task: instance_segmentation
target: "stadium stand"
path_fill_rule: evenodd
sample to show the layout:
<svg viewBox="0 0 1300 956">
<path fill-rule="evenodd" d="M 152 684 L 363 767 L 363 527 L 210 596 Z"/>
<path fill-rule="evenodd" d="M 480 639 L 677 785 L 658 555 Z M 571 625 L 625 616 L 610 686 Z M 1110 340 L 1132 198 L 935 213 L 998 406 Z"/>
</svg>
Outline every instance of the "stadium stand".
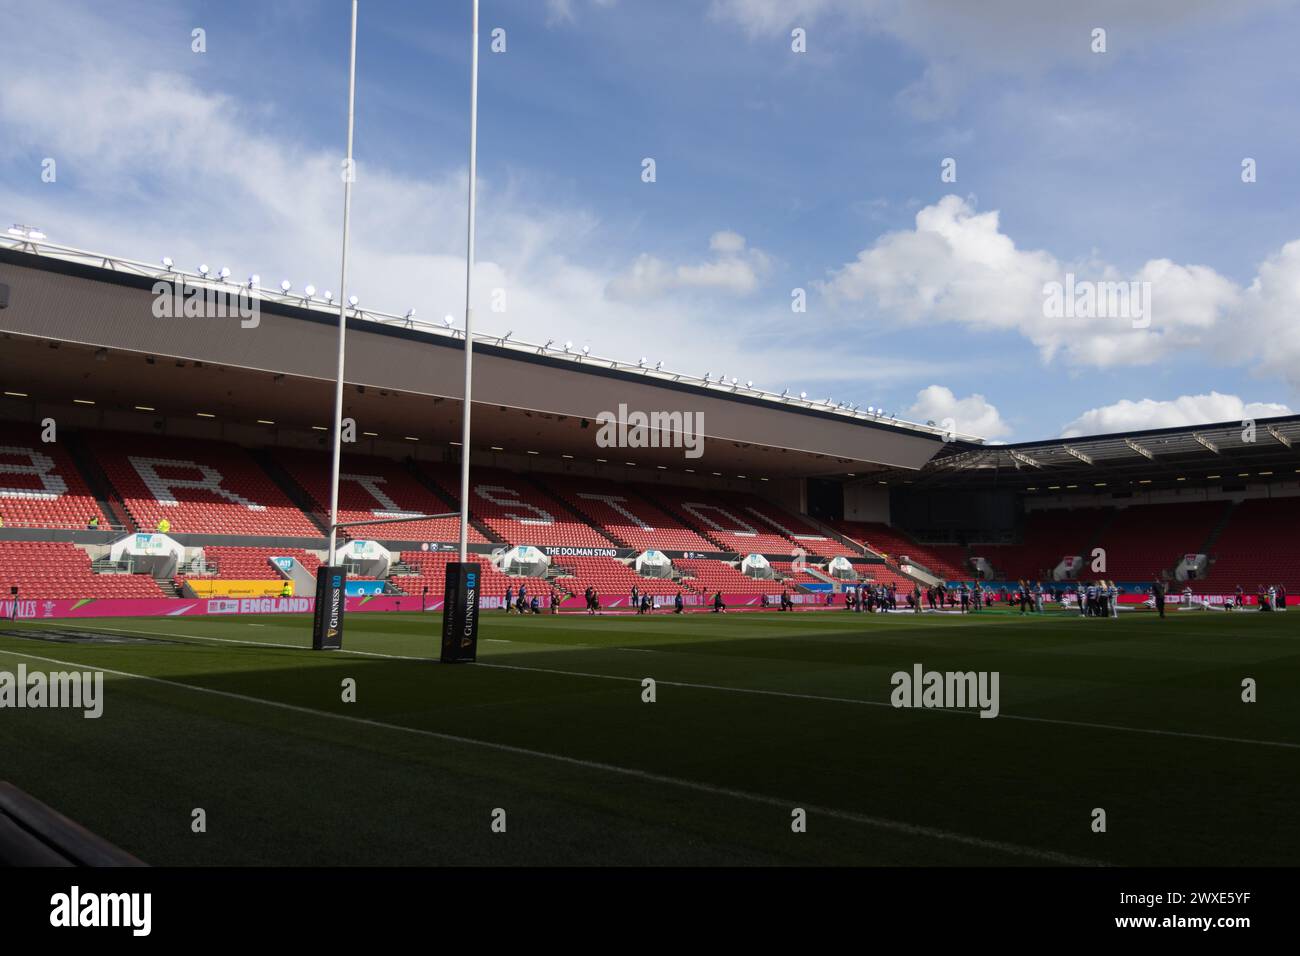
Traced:
<svg viewBox="0 0 1300 956">
<path fill-rule="evenodd" d="M 841 556 L 861 556 L 861 549 L 844 543 L 826 534 L 811 524 L 807 520 L 754 496 L 738 495 L 729 497 L 738 505 L 743 516 L 754 516 L 780 532 L 786 539 L 810 554 L 828 557 Z"/>
<path fill-rule="evenodd" d="M 562 502 L 522 475 L 494 469 L 476 469 L 471 476 L 471 514 L 511 545 L 592 547 L 611 548 L 615 542 L 574 514 Z M 458 497 L 459 472 L 449 466 L 422 465 L 422 470 L 446 493 Z"/>
<path fill-rule="evenodd" d="M 635 569 L 614 558 L 602 557 L 576 557 L 566 556 L 555 560 L 555 566 L 573 571 L 572 576 L 567 576 L 562 569 L 556 583 L 575 594 L 580 594 L 589 586 L 594 586 L 602 597 L 628 597 L 634 584 L 641 593 L 653 595 L 674 595 L 680 589 L 688 591 L 670 579 L 643 577 Z"/>
<path fill-rule="evenodd" d="M 643 486 L 637 490 L 665 508 L 683 523 L 714 544 L 713 549 L 741 554 L 756 553 L 792 554 L 795 542 L 770 528 L 757 516 L 745 510 L 745 506 L 756 500 L 743 495 L 723 496 L 711 492 L 665 486 L 650 488 Z"/>
<path fill-rule="evenodd" d="M 400 464 L 389 459 L 361 456 L 343 456 L 340 469 L 339 504 L 341 522 L 363 521 L 417 514 L 446 514 L 458 508 L 439 497 L 421 483 L 419 479 Z M 329 512 L 329 486 L 330 460 L 326 455 L 292 450 L 279 450 L 273 457 L 306 493 L 319 513 L 326 517 Z M 352 531 L 352 537 L 371 537 L 399 541 L 458 542 L 459 520 L 455 517 L 360 527 Z M 482 543 L 488 540 L 472 527 L 469 531 L 469 542 Z M 458 501 L 458 495 L 451 495 L 453 501 Z"/>
<path fill-rule="evenodd" d="M 316 555 L 309 551 L 291 548 L 229 546 L 207 546 L 203 549 L 205 561 L 210 565 L 209 573 L 195 573 L 191 571 L 179 577 L 200 578 L 216 578 L 240 580 L 278 580 L 284 577 L 271 562 L 271 557 L 291 557 L 297 559 L 304 569 L 313 575 L 322 562 Z"/>
<path fill-rule="evenodd" d="M 778 582 L 781 586 L 787 586 L 793 589 L 800 585 L 806 584 L 813 585 L 823 585 L 827 582 L 803 569 L 797 571 L 793 570 L 793 561 L 783 561 L 773 560 L 769 562 L 782 580 Z"/>
<path fill-rule="evenodd" d="M 53 542 L 0 541 L 0 592 L 7 596 L 11 587 L 18 586 L 20 598 L 51 599 L 161 598 L 165 595 L 153 578 L 145 574 L 108 573 L 100 574 L 93 572 L 90 558 L 84 550 L 70 543 Z"/>
<path fill-rule="evenodd" d="M 915 581 L 883 565 L 875 565 L 865 569 L 861 569 L 858 576 L 860 581 L 872 584 L 892 586 L 901 594 L 909 592 L 915 586 Z"/>
<path fill-rule="evenodd" d="M 1300 504 L 1300 497 L 1244 500 L 1233 509 L 1225 526 L 1211 548 L 1212 564 L 1200 587 L 1223 593 L 1233 592 L 1238 585 L 1250 592 L 1262 585 L 1283 584 L 1290 595 L 1300 596 Z"/>
<path fill-rule="evenodd" d="M 580 479 L 557 476 L 544 476 L 543 481 L 548 490 L 599 527 L 618 544 L 630 548 L 663 550 L 708 551 L 715 550 L 717 546 L 666 513 L 644 497 L 627 486 L 593 479 Z"/>
<path fill-rule="evenodd" d="M 899 530 L 884 524 L 841 520 L 831 523 L 833 527 L 842 534 L 896 563 L 904 555 L 928 569 L 936 576 L 952 580 L 970 578 L 972 574 L 964 559 L 964 550 L 956 546 L 937 546 L 920 544 Z"/>
<path fill-rule="evenodd" d="M 451 552 L 402 551 L 401 560 L 419 573 L 412 575 L 397 575 L 389 578 L 389 583 L 408 595 L 419 595 L 424 587 L 428 588 L 430 594 L 441 598 L 444 592 L 447 563 L 458 561 L 458 554 Z M 485 597 L 503 597 L 508 587 L 513 587 L 517 590 L 521 582 L 527 584 L 529 591 L 543 596 L 549 593 L 549 583 L 542 579 L 533 577 L 519 578 L 503 574 L 487 560 L 481 560 L 481 594 Z"/>
<path fill-rule="evenodd" d="M 1097 508 L 1035 510 L 1026 513 L 1021 542 L 1013 544 L 978 544 L 971 546 L 974 553 L 987 559 L 994 566 L 996 578 L 1002 580 L 1040 580 L 1049 578 L 1052 570 L 1066 556 L 1087 556 L 1095 538 L 1117 514 L 1114 510 Z M 1147 568 L 1142 574 L 1148 575 L 1155 569 Z"/>
<path fill-rule="evenodd" d="M 1103 547 L 1106 553 L 1106 577 L 1122 580 L 1146 580 L 1163 571 L 1172 570 L 1185 553 L 1199 552 L 1214 526 L 1227 509 L 1224 501 L 1175 504 L 1139 505 L 1121 509 L 1090 547 Z M 1083 553 L 1086 563 L 1089 553 Z"/>
<path fill-rule="evenodd" d="M 0 517 L 6 527 L 23 527 L 57 529 L 85 529 L 92 517 L 98 517 L 101 526 L 107 526 L 107 519 L 62 442 L 41 442 L 39 431 L 34 428 L 6 424 L 0 428 Z"/>
<path fill-rule="evenodd" d="M 166 518 L 175 533 L 319 536 L 321 531 L 301 512 L 243 448 L 225 443 L 102 433 L 92 437 L 90 444 L 98 463 L 122 499 L 132 517 L 142 529 L 152 531 Z"/>
<path fill-rule="evenodd" d="M 783 587 L 782 583 L 775 579 L 764 581 L 754 579 L 742 573 L 736 568 L 724 562 L 710 559 L 680 559 L 674 562 L 686 579 L 692 590 L 711 595 L 715 591 L 730 593 L 779 595 Z"/>
</svg>

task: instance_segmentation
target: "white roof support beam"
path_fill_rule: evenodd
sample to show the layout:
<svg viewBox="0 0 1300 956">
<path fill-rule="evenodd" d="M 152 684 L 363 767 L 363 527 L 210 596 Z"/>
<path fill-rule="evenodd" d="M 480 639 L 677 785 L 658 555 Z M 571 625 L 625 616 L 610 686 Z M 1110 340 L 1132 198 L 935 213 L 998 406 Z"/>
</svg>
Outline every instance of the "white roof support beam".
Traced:
<svg viewBox="0 0 1300 956">
<path fill-rule="evenodd" d="M 1155 455 L 1150 450 L 1129 438 L 1124 438 L 1125 443 L 1130 449 L 1151 461 L 1155 461 Z"/>
</svg>

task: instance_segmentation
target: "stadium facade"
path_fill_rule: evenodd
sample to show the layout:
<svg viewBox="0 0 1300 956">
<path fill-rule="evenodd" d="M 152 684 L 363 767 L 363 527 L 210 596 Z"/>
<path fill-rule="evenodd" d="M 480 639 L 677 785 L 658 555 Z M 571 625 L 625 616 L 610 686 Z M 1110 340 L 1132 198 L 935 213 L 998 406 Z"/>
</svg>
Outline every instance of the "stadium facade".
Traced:
<svg viewBox="0 0 1300 956">
<path fill-rule="evenodd" d="M 1300 416 L 1006 445 L 803 396 L 769 393 L 736 380 L 604 359 L 564 345 L 476 335 L 470 547 L 485 559 L 488 606 L 523 586 L 572 608 L 594 587 L 606 608 L 626 607 L 632 586 L 664 603 L 681 591 L 691 607 L 719 594 L 749 607 L 788 592 L 799 606 L 822 607 L 865 582 L 907 591 L 954 582 L 1037 580 L 1056 590 L 1092 576 L 1123 582 L 1132 601 L 1156 578 L 1209 594 L 1300 584 L 1293 543 L 1300 525 Z M 324 548 L 337 310 L 320 296 L 92 254 L 47 243 L 12 239 L 0 243 L 0 521 L 0 584 L 12 615 L 149 612 L 299 611 Z M 456 532 L 452 518 L 411 519 L 457 509 L 463 340 L 456 331 L 358 307 L 350 311 L 341 521 L 387 520 L 348 545 L 344 558 L 357 576 L 350 601 L 374 609 L 435 607 Z"/>
</svg>

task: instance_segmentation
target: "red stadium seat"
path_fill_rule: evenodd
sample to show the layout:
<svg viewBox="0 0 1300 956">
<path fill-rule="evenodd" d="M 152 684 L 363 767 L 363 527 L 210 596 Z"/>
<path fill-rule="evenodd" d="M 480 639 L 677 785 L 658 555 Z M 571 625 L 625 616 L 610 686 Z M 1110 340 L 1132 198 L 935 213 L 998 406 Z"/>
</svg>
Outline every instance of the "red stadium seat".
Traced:
<svg viewBox="0 0 1300 956">
<path fill-rule="evenodd" d="M 577 517 L 561 502 L 521 475 L 493 469 L 476 469 L 471 472 L 470 514 L 512 545 L 561 546 L 608 548 L 615 546 L 615 542 Z M 423 465 L 425 471 L 446 493 L 459 497 L 459 472 L 448 466 Z"/>
<path fill-rule="evenodd" d="M 8 598 L 11 587 L 18 586 L 21 599 L 66 599 L 161 598 L 165 596 L 155 580 L 147 574 L 96 574 L 91 569 L 91 560 L 85 551 L 73 544 L 44 542 L 0 541 L 0 594 Z"/>
<path fill-rule="evenodd" d="M 60 529 L 85 529 L 92 517 L 98 517 L 102 526 L 107 527 L 108 517 L 103 514 L 71 457 L 60 442 L 42 442 L 39 430 L 33 427 L 6 424 L 0 427 L 0 517 L 7 528 L 24 527 Z"/>
<path fill-rule="evenodd" d="M 1232 511 L 1224 528 L 1211 548 L 1212 563 L 1208 574 L 1199 585 L 1193 584 L 1194 588 L 1215 593 L 1233 593 L 1239 584 L 1250 594 L 1261 585 L 1284 585 L 1288 593 L 1288 605 L 1300 594 L 1300 548 L 1295 543 L 1300 540 L 1300 498 L 1246 499 Z"/>
<path fill-rule="evenodd" d="M 224 443 L 130 435 L 98 434 L 91 441 L 100 464 L 136 522 L 145 530 L 153 531 L 165 517 L 172 532 L 181 533 L 308 536 L 319 537 L 321 532 L 287 497 L 244 448 Z"/>
<path fill-rule="evenodd" d="M 375 457 L 347 455 L 341 459 L 339 500 L 340 520 L 346 522 L 401 517 L 414 514 L 446 514 L 456 509 L 426 487 L 402 465 L 390 459 Z M 455 517 L 400 522 L 359 527 L 351 530 L 351 537 L 389 540 L 451 543 L 459 540 L 459 520 Z M 329 514 L 329 478 L 331 461 L 327 455 L 281 449 L 275 458 L 306 492 L 322 515 Z M 470 527 L 468 541 L 481 544 L 488 539 Z"/>
<path fill-rule="evenodd" d="M 639 549 L 701 551 L 717 550 L 717 546 L 663 511 L 628 486 L 595 479 L 545 475 L 542 479 L 546 487 L 624 546 Z"/>
</svg>

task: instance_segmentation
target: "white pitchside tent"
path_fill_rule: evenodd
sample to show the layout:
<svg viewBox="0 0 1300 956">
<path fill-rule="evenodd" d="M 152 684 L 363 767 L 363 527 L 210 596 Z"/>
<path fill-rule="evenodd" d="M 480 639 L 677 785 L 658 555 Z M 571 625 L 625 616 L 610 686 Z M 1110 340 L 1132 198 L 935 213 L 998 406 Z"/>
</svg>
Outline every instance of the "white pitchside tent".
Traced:
<svg viewBox="0 0 1300 956">
<path fill-rule="evenodd" d="M 544 577 L 550 566 L 550 558 L 537 548 L 532 546 L 517 546 L 500 553 L 499 557 L 494 554 L 494 562 L 502 572 L 510 575 L 523 576 Z"/>
<path fill-rule="evenodd" d="M 842 556 L 837 556 L 830 561 L 827 567 L 827 571 L 831 576 L 842 579 L 852 579 L 856 577 L 856 573 L 852 564 L 848 559 Z"/>
<path fill-rule="evenodd" d="M 740 567 L 741 572 L 752 578 L 768 580 L 774 577 L 775 573 L 767 559 L 761 554 L 753 553 L 746 556 L 742 561 Z"/>
<path fill-rule="evenodd" d="M 645 577 L 662 578 L 670 578 L 673 570 L 671 560 L 661 552 L 656 550 L 647 550 L 635 558 L 634 566 L 637 573 Z"/>
</svg>

